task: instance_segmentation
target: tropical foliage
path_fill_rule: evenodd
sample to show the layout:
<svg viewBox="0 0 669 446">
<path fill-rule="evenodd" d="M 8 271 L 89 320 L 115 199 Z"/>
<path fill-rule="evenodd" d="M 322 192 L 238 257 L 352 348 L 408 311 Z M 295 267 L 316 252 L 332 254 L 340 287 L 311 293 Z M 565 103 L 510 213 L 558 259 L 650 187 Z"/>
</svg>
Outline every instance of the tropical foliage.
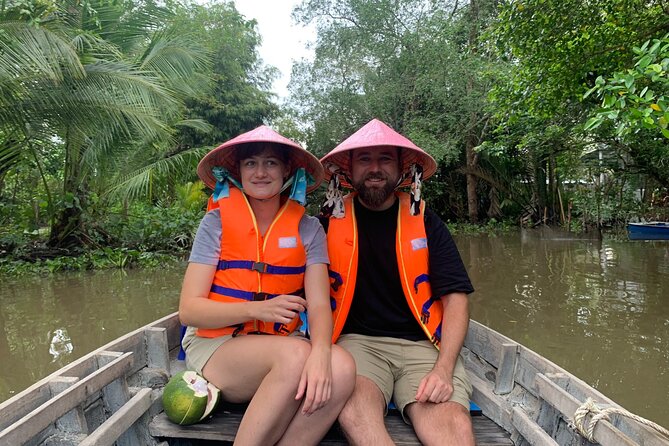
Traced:
<svg viewBox="0 0 669 446">
<path fill-rule="evenodd" d="M 195 179 L 194 168 L 201 156 L 217 142 L 258 125 L 278 111 L 267 89 L 275 72 L 263 66 L 256 53 L 260 41 L 253 21 L 247 21 L 228 3 L 206 6 L 170 3 L 162 5 L 142 0 L 99 1 L 7 0 L 0 11 L 0 213 L 10 236 L 20 228 L 32 232 L 49 225 L 49 245 L 60 249 L 105 243 L 119 235 L 100 237 L 100 224 L 117 206 L 125 219 L 132 201 L 175 206 L 180 187 Z M 200 217 L 193 215 L 191 227 Z"/>
<path fill-rule="evenodd" d="M 308 126 L 305 137 L 317 151 L 325 152 L 371 117 L 378 117 L 401 131 L 437 158 L 441 169 L 428 184 L 428 200 L 444 217 L 454 219 L 509 218 L 529 224 L 555 223 L 584 228 L 652 216 L 653 198 L 667 193 L 667 141 L 661 134 L 666 131 L 666 43 L 663 36 L 669 31 L 669 17 L 666 2 L 633 0 L 529 0 L 501 2 L 490 0 L 450 1 L 387 0 L 367 1 L 304 0 L 295 10 L 295 18 L 318 27 L 315 59 L 296 66 L 293 72 L 293 102 Z M 623 204 L 627 206 L 622 213 L 608 211 Z"/>
<path fill-rule="evenodd" d="M 203 185 L 196 182 L 195 167 L 202 154 L 219 143 L 265 121 L 321 156 L 371 118 L 381 118 L 438 159 L 438 173 L 425 185 L 428 203 L 447 220 L 492 225 L 512 221 L 527 225 L 554 224 L 577 230 L 621 224 L 633 219 L 669 219 L 669 6 L 662 0 L 302 0 L 292 12 L 296 22 L 316 26 L 315 58 L 296 62 L 293 67 L 288 101 L 279 106 L 270 90 L 277 69 L 264 65 L 256 52 L 261 42 L 255 22 L 242 16 L 231 2 L 200 4 L 188 0 L 160 3 L 144 0 L 5 0 L 0 7 L 0 251 L 23 258 L 103 249 L 182 254 L 188 247 L 204 207 Z"/>
</svg>

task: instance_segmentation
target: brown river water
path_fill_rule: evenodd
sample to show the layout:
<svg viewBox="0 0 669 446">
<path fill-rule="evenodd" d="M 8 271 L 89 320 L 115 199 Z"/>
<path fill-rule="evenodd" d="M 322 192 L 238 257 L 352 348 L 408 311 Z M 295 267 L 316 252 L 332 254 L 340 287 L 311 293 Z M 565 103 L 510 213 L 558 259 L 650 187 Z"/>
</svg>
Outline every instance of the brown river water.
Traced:
<svg viewBox="0 0 669 446">
<path fill-rule="evenodd" d="M 476 290 L 471 297 L 472 317 L 532 349 L 579 377 L 634 413 L 669 428 L 669 242 L 630 242 L 574 240 L 556 235 L 542 238 L 532 233 L 515 233 L 498 236 L 457 236 L 456 240 Z M 0 403 L 55 370 L 129 331 L 176 310 L 184 266 L 164 270 L 138 270 L 71 273 L 39 278 L 0 278 Z"/>
</svg>

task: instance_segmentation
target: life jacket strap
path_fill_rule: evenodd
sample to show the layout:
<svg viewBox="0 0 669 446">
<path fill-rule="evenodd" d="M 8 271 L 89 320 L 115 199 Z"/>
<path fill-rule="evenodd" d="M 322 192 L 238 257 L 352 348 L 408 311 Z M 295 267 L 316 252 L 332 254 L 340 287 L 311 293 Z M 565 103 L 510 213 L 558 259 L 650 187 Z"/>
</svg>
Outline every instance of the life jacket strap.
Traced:
<svg viewBox="0 0 669 446">
<path fill-rule="evenodd" d="M 328 274 L 331 279 L 333 279 L 333 281 L 331 284 L 332 289 L 336 292 L 343 283 L 343 280 L 341 275 L 335 271 L 328 269 Z"/>
<path fill-rule="evenodd" d="M 238 260 L 232 261 L 224 260 L 220 260 L 217 266 L 217 270 L 238 269 L 243 269 L 256 271 L 262 273 L 285 275 L 292 275 L 301 274 L 306 271 L 306 265 L 298 266 L 276 266 L 266 263 L 247 260 Z"/>
<path fill-rule="evenodd" d="M 430 311 L 429 310 L 434 303 L 437 299 L 435 296 L 432 296 L 423 304 L 421 314 L 421 322 L 425 324 L 429 322 L 430 315 Z"/>
<path fill-rule="evenodd" d="M 418 290 L 418 286 L 422 283 L 427 282 L 429 282 L 429 275 L 427 274 L 420 274 L 415 278 L 414 283 L 414 289 L 417 294 Z"/>
<path fill-rule="evenodd" d="M 300 289 L 290 293 L 273 294 L 262 292 L 252 292 L 236 289 L 224 287 L 218 285 L 212 284 L 211 288 L 211 292 L 231 297 L 248 301 L 263 301 L 272 299 L 282 294 L 288 294 L 302 296 L 304 295 L 304 289 Z"/>
</svg>

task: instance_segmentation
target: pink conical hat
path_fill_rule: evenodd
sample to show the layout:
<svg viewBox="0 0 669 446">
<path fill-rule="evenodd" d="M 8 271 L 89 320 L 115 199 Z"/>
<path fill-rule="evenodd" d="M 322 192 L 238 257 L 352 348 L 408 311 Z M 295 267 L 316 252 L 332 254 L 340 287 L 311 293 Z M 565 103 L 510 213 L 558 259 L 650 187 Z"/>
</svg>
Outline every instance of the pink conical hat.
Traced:
<svg viewBox="0 0 669 446">
<path fill-rule="evenodd" d="M 237 170 L 235 154 L 237 147 L 244 144 L 262 142 L 282 145 L 289 149 L 292 171 L 303 166 L 313 178 L 315 183 L 307 188 L 308 193 L 317 188 L 324 178 L 323 168 L 318 159 L 312 154 L 293 141 L 281 135 L 267 126 L 263 125 L 251 131 L 242 134 L 220 145 L 205 155 L 198 165 L 197 170 L 198 175 L 208 187 L 215 189 L 216 181 L 211 168 L 218 166 L 224 167 L 230 172 L 234 174 Z"/>
<path fill-rule="evenodd" d="M 386 124 L 378 119 L 375 118 L 341 143 L 320 160 L 325 168 L 325 176 L 328 181 L 335 169 L 340 168 L 345 174 L 350 176 L 351 168 L 351 157 L 349 151 L 359 148 L 369 148 L 385 146 L 393 146 L 401 148 L 402 173 L 409 173 L 410 166 L 415 163 L 421 165 L 423 169 L 423 180 L 427 179 L 436 172 L 437 164 L 434 158 L 417 146 L 407 138 L 398 133 Z M 400 186 L 410 185 L 411 179 L 408 175 Z M 340 184 L 347 187 L 352 187 L 345 178 Z"/>
</svg>

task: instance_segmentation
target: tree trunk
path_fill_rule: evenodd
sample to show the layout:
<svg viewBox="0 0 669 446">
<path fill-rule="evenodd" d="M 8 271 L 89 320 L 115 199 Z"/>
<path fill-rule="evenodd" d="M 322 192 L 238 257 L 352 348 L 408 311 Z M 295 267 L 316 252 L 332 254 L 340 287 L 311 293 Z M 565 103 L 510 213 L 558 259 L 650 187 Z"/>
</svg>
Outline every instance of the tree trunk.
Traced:
<svg viewBox="0 0 669 446">
<path fill-rule="evenodd" d="M 535 191 L 537 208 L 536 210 L 538 219 L 543 219 L 544 211 L 548 204 L 547 196 L 546 177 L 547 160 L 545 155 L 541 155 L 535 167 Z"/>
<path fill-rule="evenodd" d="M 47 244 L 51 247 L 69 249 L 82 246 L 83 242 L 81 237 L 83 229 L 82 225 L 87 193 L 85 187 L 82 176 L 82 168 L 80 162 L 81 145 L 76 143 L 76 138 L 67 130 L 65 141 L 65 159 L 63 189 L 63 202 L 60 210 L 56 211 L 51 227 L 50 236 Z"/>
<path fill-rule="evenodd" d="M 468 212 L 470 223 L 478 223 L 478 202 L 477 187 L 478 179 L 473 173 L 478 163 L 478 157 L 475 151 L 478 140 L 476 132 L 476 124 L 478 120 L 478 115 L 477 111 L 471 111 L 467 131 L 465 138 L 466 163 L 468 172 L 466 176 Z M 470 0 L 470 26 L 468 44 L 471 54 L 477 53 L 478 31 L 478 21 L 479 9 L 477 0 Z M 474 89 L 474 81 L 473 74 L 471 73 L 467 83 L 467 96 L 472 96 Z"/>
</svg>

